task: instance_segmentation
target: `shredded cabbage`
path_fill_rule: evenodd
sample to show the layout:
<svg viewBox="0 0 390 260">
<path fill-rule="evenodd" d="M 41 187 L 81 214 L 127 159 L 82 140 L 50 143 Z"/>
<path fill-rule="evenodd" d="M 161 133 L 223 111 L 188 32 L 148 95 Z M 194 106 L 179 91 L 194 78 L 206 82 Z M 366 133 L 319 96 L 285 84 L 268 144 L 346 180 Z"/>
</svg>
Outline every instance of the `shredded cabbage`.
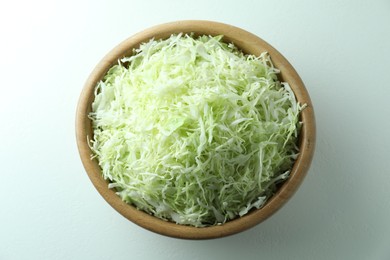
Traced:
<svg viewBox="0 0 390 260">
<path fill-rule="evenodd" d="M 299 113 L 302 108 L 297 102 L 289 85 L 278 81 L 277 75 L 279 71 L 274 67 L 268 54 L 263 52 L 259 57 L 244 54 L 233 45 L 222 42 L 223 36 L 199 36 L 178 34 L 163 40 L 151 40 L 134 50 L 134 55 L 122 59 L 108 71 L 102 81 L 98 83 L 90 117 L 93 123 L 94 136 L 90 143 L 91 148 L 100 165 L 104 178 L 110 182 L 109 186 L 126 202 L 156 217 L 181 224 L 199 227 L 221 224 L 246 214 L 252 209 L 261 207 L 273 195 L 278 184 L 287 178 L 298 153 L 297 138 L 300 128 Z"/>
</svg>

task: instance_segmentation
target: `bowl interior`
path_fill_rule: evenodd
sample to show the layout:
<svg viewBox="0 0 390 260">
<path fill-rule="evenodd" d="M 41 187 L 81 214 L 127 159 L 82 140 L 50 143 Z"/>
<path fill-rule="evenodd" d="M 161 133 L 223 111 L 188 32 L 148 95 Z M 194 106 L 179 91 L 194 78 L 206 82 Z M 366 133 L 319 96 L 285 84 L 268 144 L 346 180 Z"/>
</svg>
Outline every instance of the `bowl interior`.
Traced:
<svg viewBox="0 0 390 260">
<path fill-rule="evenodd" d="M 105 56 L 95 68 L 87 80 L 80 97 L 76 115 L 76 137 L 81 159 L 87 174 L 98 191 L 112 207 L 125 217 L 140 226 L 154 232 L 168 236 L 187 239 L 207 239 L 228 236 L 245 230 L 265 220 L 277 211 L 297 190 L 308 170 L 313 156 L 315 143 L 315 122 L 312 104 L 306 89 L 301 79 L 289 62 L 274 48 L 258 37 L 246 31 L 236 27 L 220 23 L 205 21 L 179 21 L 152 27 L 129 38 L 120 44 Z M 289 179 L 282 184 L 274 196 L 270 198 L 263 208 L 252 211 L 243 217 L 232 220 L 222 225 L 200 228 L 180 225 L 162 220 L 138 210 L 134 207 L 123 202 L 120 197 L 116 195 L 114 190 L 108 188 L 108 182 L 103 179 L 100 168 L 96 159 L 91 160 L 91 152 L 87 140 L 93 137 L 91 121 L 88 117 L 94 97 L 94 90 L 96 85 L 106 73 L 120 58 L 132 55 L 133 48 L 138 48 L 141 43 L 146 42 L 153 38 L 157 39 L 166 38 L 175 33 L 194 33 L 194 35 L 224 35 L 223 41 L 233 43 L 245 53 L 259 55 L 265 51 L 269 53 L 276 68 L 280 70 L 279 80 L 288 82 L 294 92 L 299 103 L 308 105 L 301 113 L 302 128 L 299 138 L 300 153 L 292 169 Z"/>
</svg>

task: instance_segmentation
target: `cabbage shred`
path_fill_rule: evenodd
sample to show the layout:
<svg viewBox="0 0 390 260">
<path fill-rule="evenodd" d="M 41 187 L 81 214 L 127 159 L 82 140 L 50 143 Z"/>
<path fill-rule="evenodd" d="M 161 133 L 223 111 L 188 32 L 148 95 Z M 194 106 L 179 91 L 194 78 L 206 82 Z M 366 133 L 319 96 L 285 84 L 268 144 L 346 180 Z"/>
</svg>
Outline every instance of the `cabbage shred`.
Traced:
<svg viewBox="0 0 390 260">
<path fill-rule="evenodd" d="M 163 40 L 151 40 L 134 50 L 134 55 L 122 59 L 108 71 L 104 78 L 97 85 L 90 115 L 93 123 L 93 139 L 89 142 L 94 156 L 98 161 L 105 179 L 110 181 L 109 188 L 115 189 L 118 195 L 126 202 L 154 216 L 181 224 L 199 227 L 221 224 L 246 214 L 252 209 L 261 207 L 274 193 L 278 184 L 287 178 L 298 153 L 297 140 L 300 126 L 299 113 L 302 108 L 297 102 L 289 85 L 278 81 L 277 75 L 279 71 L 274 67 L 268 54 L 263 52 L 260 56 L 245 55 L 234 46 L 223 42 L 223 36 L 201 36 L 196 38 L 191 35 L 178 34 Z"/>
</svg>

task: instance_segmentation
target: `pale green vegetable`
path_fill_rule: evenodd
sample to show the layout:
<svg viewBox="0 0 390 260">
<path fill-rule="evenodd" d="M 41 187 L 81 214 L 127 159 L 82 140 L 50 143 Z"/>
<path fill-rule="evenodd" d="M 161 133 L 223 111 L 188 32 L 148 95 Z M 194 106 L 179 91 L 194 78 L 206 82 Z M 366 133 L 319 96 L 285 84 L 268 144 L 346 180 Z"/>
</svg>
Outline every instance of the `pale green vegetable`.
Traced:
<svg viewBox="0 0 390 260">
<path fill-rule="evenodd" d="M 222 43 L 222 36 L 193 38 L 192 36 L 179 34 L 164 40 L 152 40 L 141 45 L 131 57 L 124 58 L 111 68 L 97 87 L 90 117 L 93 122 L 94 135 L 90 145 L 101 167 L 104 178 L 110 181 L 109 187 L 114 188 L 123 200 L 157 217 L 175 222 L 199 227 L 218 224 L 244 215 L 253 208 L 260 208 L 273 193 L 278 183 L 286 179 L 298 153 L 297 138 L 299 131 L 299 114 L 301 107 L 296 101 L 294 94 L 287 83 L 280 83 L 277 78 L 278 69 L 274 68 L 268 54 L 263 52 L 259 57 L 244 54 L 231 44 Z"/>
</svg>

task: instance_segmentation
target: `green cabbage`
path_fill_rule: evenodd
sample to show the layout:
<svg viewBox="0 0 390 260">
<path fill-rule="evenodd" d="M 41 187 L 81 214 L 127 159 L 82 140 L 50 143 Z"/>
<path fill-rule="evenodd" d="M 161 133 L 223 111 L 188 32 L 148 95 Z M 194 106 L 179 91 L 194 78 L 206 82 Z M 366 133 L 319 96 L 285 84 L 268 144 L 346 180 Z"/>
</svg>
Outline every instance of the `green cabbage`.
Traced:
<svg viewBox="0 0 390 260">
<path fill-rule="evenodd" d="M 243 54 L 232 44 L 223 43 L 222 37 L 201 36 L 196 38 L 191 35 L 178 34 L 163 40 L 151 40 L 135 50 L 133 55 L 122 59 L 108 71 L 102 81 L 98 83 L 90 117 L 93 123 L 94 136 L 90 143 L 91 148 L 100 165 L 104 178 L 110 180 L 109 188 L 113 188 L 124 201 L 154 216 L 181 224 L 199 227 L 220 224 L 246 214 L 253 208 L 260 208 L 275 192 L 276 184 L 288 178 L 290 170 L 298 154 L 297 139 L 300 127 L 299 118 L 300 106 L 288 84 L 279 82 L 277 76 L 279 71 L 274 67 L 268 54 L 263 52 L 259 57 Z"/>
</svg>

